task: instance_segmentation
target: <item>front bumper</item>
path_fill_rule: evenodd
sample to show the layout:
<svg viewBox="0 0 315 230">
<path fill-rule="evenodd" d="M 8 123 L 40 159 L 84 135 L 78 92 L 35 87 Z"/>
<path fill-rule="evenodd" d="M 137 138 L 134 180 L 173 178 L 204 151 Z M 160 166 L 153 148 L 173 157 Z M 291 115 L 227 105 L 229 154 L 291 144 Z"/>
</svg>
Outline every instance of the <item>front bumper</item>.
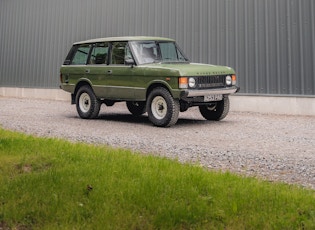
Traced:
<svg viewBox="0 0 315 230">
<path fill-rule="evenodd" d="M 232 94 L 238 92 L 240 88 L 236 86 L 231 86 L 233 87 L 228 87 L 216 89 L 212 89 L 196 90 L 186 90 L 185 93 L 185 97 L 196 97 L 208 95 L 223 95 Z"/>
</svg>

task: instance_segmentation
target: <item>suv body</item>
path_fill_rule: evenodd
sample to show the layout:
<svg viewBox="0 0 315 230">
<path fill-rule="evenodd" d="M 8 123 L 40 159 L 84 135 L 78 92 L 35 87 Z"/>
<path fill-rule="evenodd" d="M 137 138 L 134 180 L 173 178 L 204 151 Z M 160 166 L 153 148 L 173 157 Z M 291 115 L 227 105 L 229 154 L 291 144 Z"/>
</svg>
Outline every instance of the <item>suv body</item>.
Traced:
<svg viewBox="0 0 315 230">
<path fill-rule="evenodd" d="M 221 120 L 226 116 L 229 110 L 229 100 L 228 95 L 237 92 L 235 71 L 231 67 L 192 63 L 191 64 L 174 40 L 160 37 L 116 37 L 95 39 L 74 43 L 66 58 L 60 70 L 61 89 L 71 93 L 71 102 L 76 105 L 77 111 L 80 117 L 85 119 L 97 117 L 102 103 L 110 106 L 119 101 L 126 101 L 128 110 L 135 116 L 139 116 L 147 112 L 150 121 L 157 126 L 171 126 L 177 122 L 179 112 L 183 112 L 193 106 L 198 106 L 203 118 L 210 120 Z"/>
</svg>

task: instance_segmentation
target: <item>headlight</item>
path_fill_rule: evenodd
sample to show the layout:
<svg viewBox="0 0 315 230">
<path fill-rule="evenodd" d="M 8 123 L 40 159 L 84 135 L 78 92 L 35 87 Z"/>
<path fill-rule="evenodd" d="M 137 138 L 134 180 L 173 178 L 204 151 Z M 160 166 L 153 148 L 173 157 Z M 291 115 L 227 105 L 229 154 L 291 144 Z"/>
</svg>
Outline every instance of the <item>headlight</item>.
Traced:
<svg viewBox="0 0 315 230">
<path fill-rule="evenodd" d="M 188 84 L 190 88 L 195 88 L 196 87 L 196 83 L 195 79 L 191 77 L 190 79 L 189 77 Z"/>
<path fill-rule="evenodd" d="M 232 83 L 232 77 L 230 76 L 226 76 L 226 85 L 231 85 Z"/>
</svg>

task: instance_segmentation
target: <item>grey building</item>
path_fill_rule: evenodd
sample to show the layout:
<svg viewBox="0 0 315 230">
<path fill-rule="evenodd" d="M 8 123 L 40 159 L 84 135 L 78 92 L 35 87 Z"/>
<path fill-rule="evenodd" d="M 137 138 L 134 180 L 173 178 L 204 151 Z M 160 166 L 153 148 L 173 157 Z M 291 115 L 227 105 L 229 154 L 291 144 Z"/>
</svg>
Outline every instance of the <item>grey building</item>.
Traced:
<svg viewBox="0 0 315 230">
<path fill-rule="evenodd" d="M 315 0 L 309 0 L 129 0 L 93 0 L 89 1 L 77 0 L 56 0 L 52 1 L 44 0 L 0 0 L 0 87 L 35 88 L 59 88 L 59 68 L 73 42 L 92 38 L 113 36 L 136 35 L 146 35 L 170 37 L 176 40 L 193 62 L 198 62 L 232 66 L 236 70 L 242 95 L 262 95 L 304 97 L 313 98 L 315 94 Z"/>
</svg>

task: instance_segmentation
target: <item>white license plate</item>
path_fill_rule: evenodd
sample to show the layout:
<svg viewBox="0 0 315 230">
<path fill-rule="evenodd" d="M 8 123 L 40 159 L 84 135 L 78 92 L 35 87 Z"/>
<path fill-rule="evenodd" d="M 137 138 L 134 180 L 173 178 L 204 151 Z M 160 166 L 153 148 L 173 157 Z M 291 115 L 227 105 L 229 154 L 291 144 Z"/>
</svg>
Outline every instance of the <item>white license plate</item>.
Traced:
<svg viewBox="0 0 315 230">
<path fill-rule="evenodd" d="M 205 95 L 204 98 L 204 102 L 215 101 L 221 101 L 223 97 L 221 96 L 223 95 Z"/>
</svg>

